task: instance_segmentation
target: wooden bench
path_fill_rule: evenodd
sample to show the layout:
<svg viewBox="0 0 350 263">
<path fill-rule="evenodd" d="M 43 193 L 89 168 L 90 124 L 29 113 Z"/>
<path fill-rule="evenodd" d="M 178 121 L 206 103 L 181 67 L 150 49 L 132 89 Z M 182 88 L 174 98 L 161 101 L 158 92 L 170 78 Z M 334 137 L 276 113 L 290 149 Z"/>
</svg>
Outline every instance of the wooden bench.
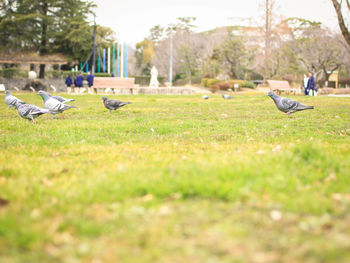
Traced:
<svg viewBox="0 0 350 263">
<path fill-rule="evenodd" d="M 94 82 L 92 87 L 95 94 L 97 94 L 98 89 L 112 89 L 110 90 L 117 89 L 129 89 L 131 94 L 133 94 L 133 90 L 135 87 L 134 83 L 136 79 L 132 78 L 127 78 L 109 77 L 94 77 Z"/>
<path fill-rule="evenodd" d="M 297 92 L 297 90 L 296 89 L 292 89 L 290 86 L 288 81 L 269 80 L 267 80 L 267 81 L 268 87 L 276 93 L 278 94 L 282 94 L 283 92 L 286 94 L 294 93 L 295 96 Z"/>
</svg>

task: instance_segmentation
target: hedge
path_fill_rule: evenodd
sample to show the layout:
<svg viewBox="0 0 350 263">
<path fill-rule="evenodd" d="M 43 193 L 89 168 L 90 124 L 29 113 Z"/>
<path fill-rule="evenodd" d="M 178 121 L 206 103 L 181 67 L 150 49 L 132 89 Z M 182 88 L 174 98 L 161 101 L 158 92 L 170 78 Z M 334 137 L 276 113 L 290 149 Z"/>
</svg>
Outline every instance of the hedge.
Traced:
<svg viewBox="0 0 350 263">
<path fill-rule="evenodd" d="M 254 83 L 244 80 L 234 80 L 222 81 L 217 79 L 203 78 L 202 80 L 202 84 L 203 86 L 208 88 L 213 92 L 214 92 L 218 90 L 223 90 L 234 89 L 234 85 L 238 83 L 238 87 L 241 88 L 245 87 L 246 88 L 250 88 L 254 89 L 255 87 Z"/>
<path fill-rule="evenodd" d="M 24 78 L 28 77 L 28 72 L 25 70 L 23 70 L 18 68 L 12 67 L 14 68 L 5 68 L 0 70 L 0 77 L 11 79 L 12 78 Z"/>
</svg>

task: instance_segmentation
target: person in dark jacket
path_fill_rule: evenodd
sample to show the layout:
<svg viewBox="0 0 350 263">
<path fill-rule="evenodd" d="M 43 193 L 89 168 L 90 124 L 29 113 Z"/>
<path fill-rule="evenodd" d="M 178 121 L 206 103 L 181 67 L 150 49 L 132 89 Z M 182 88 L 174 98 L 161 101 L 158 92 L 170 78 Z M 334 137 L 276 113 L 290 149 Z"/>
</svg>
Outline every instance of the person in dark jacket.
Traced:
<svg viewBox="0 0 350 263">
<path fill-rule="evenodd" d="M 315 86 L 315 82 L 313 74 L 310 71 L 309 73 L 309 77 L 307 85 L 307 95 L 314 96 L 316 96 Z"/>
<path fill-rule="evenodd" d="M 67 92 L 70 93 L 71 93 L 72 89 L 71 87 L 72 85 L 72 79 L 70 75 L 68 74 L 65 80 L 65 83 L 67 88 Z"/>
<path fill-rule="evenodd" d="M 93 74 L 89 72 L 87 78 L 86 77 L 88 84 L 89 89 L 88 87 L 88 93 L 92 93 L 90 94 L 94 93 L 92 91 L 93 82 L 94 80 L 94 76 Z"/>
<path fill-rule="evenodd" d="M 78 75 L 78 76 L 75 77 L 74 81 L 74 85 L 77 89 L 79 92 L 80 93 L 84 92 L 83 91 L 83 84 L 84 78 L 81 73 L 81 71 Z"/>
</svg>

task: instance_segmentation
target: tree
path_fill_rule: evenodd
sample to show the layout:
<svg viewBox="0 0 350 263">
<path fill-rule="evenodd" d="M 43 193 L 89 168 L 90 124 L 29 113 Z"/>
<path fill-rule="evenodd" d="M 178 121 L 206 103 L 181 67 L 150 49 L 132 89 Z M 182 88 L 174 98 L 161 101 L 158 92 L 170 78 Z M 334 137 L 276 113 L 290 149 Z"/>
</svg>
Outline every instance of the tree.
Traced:
<svg viewBox="0 0 350 263">
<path fill-rule="evenodd" d="M 225 40 L 220 44 L 216 51 L 217 53 L 216 57 L 221 63 L 223 69 L 231 78 L 235 79 L 239 78 L 243 78 L 246 70 L 246 66 L 248 62 L 248 51 L 240 38 L 241 37 L 236 36 L 230 31 L 227 36 Z"/>
<path fill-rule="evenodd" d="M 347 44 L 350 46 L 350 32 L 347 24 L 344 18 L 342 10 L 342 5 L 343 1 L 341 0 L 340 2 L 337 0 L 332 0 L 333 5 L 335 9 L 337 15 L 338 21 L 339 26 L 343 36 Z M 343 8 L 349 12 L 350 12 L 350 2 L 349 0 L 345 0 L 346 6 Z"/>
<path fill-rule="evenodd" d="M 343 59 L 345 55 L 345 49 L 343 48 L 338 40 L 336 35 L 328 30 L 324 29 L 319 26 L 314 26 L 309 28 L 304 32 L 303 37 L 297 39 L 296 51 L 298 54 L 298 59 L 308 71 L 322 74 L 328 82 L 329 77 L 334 71 L 338 70 L 343 63 Z"/>
<path fill-rule="evenodd" d="M 12 52 L 19 50 L 23 51 L 34 51 L 43 56 L 59 51 L 74 57 L 74 51 L 77 52 L 76 45 L 77 39 L 79 39 L 79 34 L 73 34 L 78 33 L 86 35 L 82 41 L 87 43 L 87 39 L 91 39 L 91 31 L 88 25 L 87 17 L 91 13 L 91 9 L 94 5 L 89 1 L 84 2 L 80 0 L 39 0 L 35 1 L 21 0 L 11 0 L 3 1 L 0 11 L 0 29 L 1 43 L 5 50 Z M 45 66 L 43 63 L 40 67 L 39 78 L 44 78 L 45 72 Z"/>
</svg>

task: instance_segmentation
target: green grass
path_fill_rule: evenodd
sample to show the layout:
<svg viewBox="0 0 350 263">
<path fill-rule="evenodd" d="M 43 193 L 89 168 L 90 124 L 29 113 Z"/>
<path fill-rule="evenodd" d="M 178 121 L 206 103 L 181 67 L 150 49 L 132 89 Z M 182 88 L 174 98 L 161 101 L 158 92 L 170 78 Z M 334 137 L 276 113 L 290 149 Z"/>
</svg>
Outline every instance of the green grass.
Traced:
<svg viewBox="0 0 350 263">
<path fill-rule="evenodd" d="M 212 95 L 208 101 L 199 96 L 108 96 L 133 102 L 109 115 L 103 106 L 101 96 L 73 95 L 77 109 L 66 110 L 66 119 L 53 119 L 48 115 L 40 116 L 35 125 L 19 117 L 15 109 L 8 110 L 3 102 L 0 107 L 0 262 L 265 262 L 350 262 L 350 98 L 296 97 L 303 103 L 315 106 L 315 110 L 294 113 L 290 119 L 276 109 L 271 99 L 265 96 L 238 96 L 231 100 L 224 100 L 218 95 Z M 42 98 L 33 94 L 14 94 L 25 101 L 42 107 Z M 275 210 L 282 214 L 281 220 L 273 220 L 270 214 Z"/>
</svg>

